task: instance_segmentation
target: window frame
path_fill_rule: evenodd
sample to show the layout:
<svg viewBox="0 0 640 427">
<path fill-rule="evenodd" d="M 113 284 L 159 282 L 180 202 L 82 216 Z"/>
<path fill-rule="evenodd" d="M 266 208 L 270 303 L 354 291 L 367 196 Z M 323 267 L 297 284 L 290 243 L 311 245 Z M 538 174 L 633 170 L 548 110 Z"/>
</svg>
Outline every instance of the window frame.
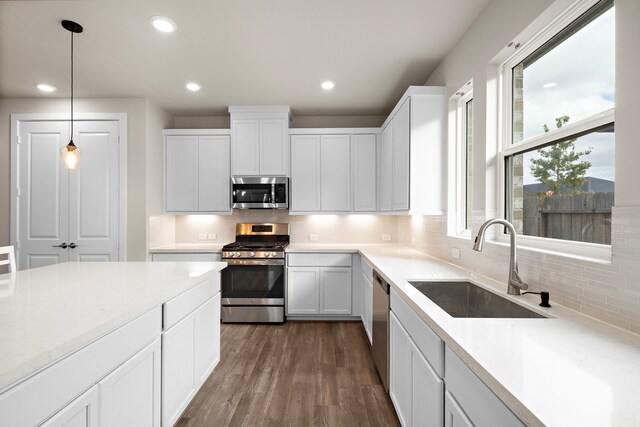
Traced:
<svg viewBox="0 0 640 427">
<path fill-rule="evenodd" d="M 470 240 L 472 236 L 472 225 L 468 228 L 466 227 L 467 197 L 466 179 L 467 161 L 473 159 L 467 159 L 467 103 L 474 100 L 473 91 L 473 79 L 471 79 L 456 92 L 450 99 L 451 109 L 454 115 L 452 128 L 450 128 L 450 139 L 453 143 L 449 145 L 449 179 L 450 185 L 449 192 L 450 196 L 449 201 L 448 232 L 450 236 L 458 237 Z M 470 211 L 473 212 L 473 206 Z"/>
<path fill-rule="evenodd" d="M 573 2 L 568 7 L 532 38 L 524 43 L 512 43 L 516 51 L 498 67 L 498 107 L 499 129 L 497 161 L 498 159 L 497 201 L 499 214 L 506 219 L 510 212 L 507 203 L 507 158 L 514 155 L 566 139 L 577 134 L 584 133 L 610 123 L 615 124 L 615 107 L 577 121 L 513 144 L 513 86 L 512 69 L 602 0 L 579 0 Z M 518 235 L 519 246 L 551 253 L 560 253 L 564 255 L 610 262 L 611 258 L 611 245 L 582 242 L 523 235 Z M 495 241 L 508 244 L 508 235 L 498 232 Z"/>
</svg>

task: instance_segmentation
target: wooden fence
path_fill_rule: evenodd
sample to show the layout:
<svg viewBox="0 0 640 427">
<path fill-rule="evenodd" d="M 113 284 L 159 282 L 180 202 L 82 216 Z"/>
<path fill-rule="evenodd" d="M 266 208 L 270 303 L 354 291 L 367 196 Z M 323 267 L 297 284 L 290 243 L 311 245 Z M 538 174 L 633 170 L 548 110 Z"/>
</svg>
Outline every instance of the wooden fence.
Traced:
<svg viewBox="0 0 640 427">
<path fill-rule="evenodd" d="M 527 235 L 577 241 L 604 244 L 611 244 L 611 208 L 614 203 L 614 193 L 586 193 L 576 195 L 564 194 L 549 196 L 528 195 L 524 197 L 523 212 L 523 234 Z"/>
</svg>

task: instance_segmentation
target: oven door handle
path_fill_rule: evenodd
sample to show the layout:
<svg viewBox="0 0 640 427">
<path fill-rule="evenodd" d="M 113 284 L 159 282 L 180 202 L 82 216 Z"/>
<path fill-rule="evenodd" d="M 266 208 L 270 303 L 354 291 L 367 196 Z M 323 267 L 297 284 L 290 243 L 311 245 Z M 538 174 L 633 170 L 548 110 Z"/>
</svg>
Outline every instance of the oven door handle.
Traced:
<svg viewBox="0 0 640 427">
<path fill-rule="evenodd" d="M 222 262 L 226 262 L 230 266 L 235 266 L 233 265 L 239 266 L 246 265 L 250 266 L 269 265 L 280 265 L 284 266 L 284 259 L 224 259 L 223 257 Z"/>
</svg>

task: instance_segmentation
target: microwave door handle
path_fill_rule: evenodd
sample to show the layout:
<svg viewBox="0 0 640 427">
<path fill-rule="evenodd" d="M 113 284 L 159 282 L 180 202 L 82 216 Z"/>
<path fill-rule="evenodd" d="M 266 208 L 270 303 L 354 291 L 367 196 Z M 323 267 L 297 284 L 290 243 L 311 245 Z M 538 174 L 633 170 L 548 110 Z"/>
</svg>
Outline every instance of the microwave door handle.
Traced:
<svg viewBox="0 0 640 427">
<path fill-rule="evenodd" d="M 270 202 L 271 204 L 275 204 L 276 200 L 275 193 L 275 189 L 276 185 L 275 184 L 271 184 L 271 198 Z"/>
</svg>

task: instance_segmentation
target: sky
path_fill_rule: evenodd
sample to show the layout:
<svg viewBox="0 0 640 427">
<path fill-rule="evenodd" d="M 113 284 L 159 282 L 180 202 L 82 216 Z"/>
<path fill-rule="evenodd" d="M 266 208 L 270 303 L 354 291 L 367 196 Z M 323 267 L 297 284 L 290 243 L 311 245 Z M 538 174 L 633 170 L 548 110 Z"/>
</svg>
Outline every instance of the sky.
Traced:
<svg viewBox="0 0 640 427">
<path fill-rule="evenodd" d="M 615 78 L 614 73 L 615 33 L 614 7 L 602 15 L 528 67 L 524 71 L 524 139 L 541 134 L 545 123 L 551 130 L 556 128 L 555 118 L 568 115 L 571 123 L 614 107 L 614 96 Z M 592 149 L 591 153 L 580 159 L 590 161 L 592 166 L 585 175 L 614 181 L 614 133 L 594 133 L 582 137 L 576 141 L 576 151 Z M 538 182 L 530 173 L 530 159 L 537 157 L 537 151 L 525 153 L 524 185 Z"/>
</svg>

